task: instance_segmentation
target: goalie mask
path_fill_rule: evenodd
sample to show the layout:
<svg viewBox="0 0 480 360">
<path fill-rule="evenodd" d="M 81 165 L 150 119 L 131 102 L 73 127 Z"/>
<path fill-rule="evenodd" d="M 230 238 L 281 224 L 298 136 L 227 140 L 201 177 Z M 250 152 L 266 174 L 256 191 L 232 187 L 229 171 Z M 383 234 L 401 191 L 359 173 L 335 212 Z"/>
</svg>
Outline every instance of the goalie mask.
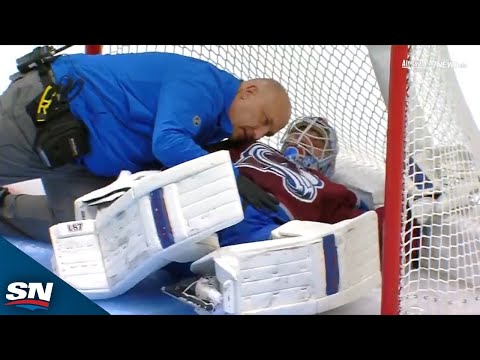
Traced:
<svg viewBox="0 0 480 360">
<path fill-rule="evenodd" d="M 334 176 L 335 163 L 338 152 L 338 148 L 336 131 L 330 126 L 324 118 L 318 117 L 303 117 L 292 122 L 288 127 L 281 141 L 282 146 L 281 151 L 287 159 L 294 162 L 303 167 L 318 170 L 328 177 Z"/>
</svg>

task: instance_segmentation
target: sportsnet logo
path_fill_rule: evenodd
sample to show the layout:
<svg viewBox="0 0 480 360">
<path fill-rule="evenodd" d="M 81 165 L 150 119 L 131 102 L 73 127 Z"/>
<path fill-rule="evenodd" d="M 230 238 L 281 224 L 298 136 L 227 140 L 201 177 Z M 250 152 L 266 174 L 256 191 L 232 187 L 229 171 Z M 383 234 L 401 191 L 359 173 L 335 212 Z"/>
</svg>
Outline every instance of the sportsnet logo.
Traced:
<svg viewBox="0 0 480 360">
<path fill-rule="evenodd" d="M 6 298 L 8 302 L 3 305 L 8 306 L 13 306 L 22 307 L 31 310 L 41 309 L 48 310 L 53 288 L 53 282 L 43 283 L 35 283 L 13 282 L 8 285 Z"/>
</svg>

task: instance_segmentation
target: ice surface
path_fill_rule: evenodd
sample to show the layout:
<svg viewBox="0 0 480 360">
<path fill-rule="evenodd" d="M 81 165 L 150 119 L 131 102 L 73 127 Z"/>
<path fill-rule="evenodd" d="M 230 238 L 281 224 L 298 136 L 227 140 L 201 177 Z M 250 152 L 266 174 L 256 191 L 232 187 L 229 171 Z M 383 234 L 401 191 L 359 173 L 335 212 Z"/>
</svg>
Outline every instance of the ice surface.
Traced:
<svg viewBox="0 0 480 360">
<path fill-rule="evenodd" d="M 160 270 L 150 276 L 129 291 L 123 295 L 112 299 L 94 301 L 112 315 L 196 315 L 195 311 L 189 306 L 175 299 L 164 294 L 161 290 L 162 286 L 173 281 L 173 278 L 170 273 L 164 270 Z M 355 302 L 324 313 L 324 315 L 371 315 L 380 313 L 380 289 L 377 289 L 369 295 Z M 52 253 L 52 249 L 50 245 L 45 243 L 19 238 L 7 238 L 11 243 L 48 269 L 51 270 L 50 260 Z"/>
</svg>

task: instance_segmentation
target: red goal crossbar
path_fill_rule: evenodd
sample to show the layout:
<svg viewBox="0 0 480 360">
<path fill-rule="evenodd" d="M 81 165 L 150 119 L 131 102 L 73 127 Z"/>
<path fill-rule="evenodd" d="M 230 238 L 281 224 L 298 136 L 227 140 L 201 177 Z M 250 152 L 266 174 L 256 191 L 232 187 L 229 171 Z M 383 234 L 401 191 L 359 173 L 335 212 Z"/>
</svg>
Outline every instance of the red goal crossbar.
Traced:
<svg viewBox="0 0 480 360">
<path fill-rule="evenodd" d="M 102 45 L 85 45 L 85 50 L 86 54 L 89 54 L 94 55 L 103 53 L 102 52 Z"/>
</svg>

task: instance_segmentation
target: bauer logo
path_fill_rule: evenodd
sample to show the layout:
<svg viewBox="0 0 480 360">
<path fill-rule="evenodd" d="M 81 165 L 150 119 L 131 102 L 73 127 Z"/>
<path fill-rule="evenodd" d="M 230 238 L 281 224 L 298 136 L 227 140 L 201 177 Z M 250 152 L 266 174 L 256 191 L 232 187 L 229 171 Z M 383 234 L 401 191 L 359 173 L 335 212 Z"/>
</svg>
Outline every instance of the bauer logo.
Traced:
<svg viewBox="0 0 480 360">
<path fill-rule="evenodd" d="M 192 123 L 196 126 L 199 126 L 201 123 L 201 119 L 198 115 L 194 117 L 192 121 L 194 122 Z"/>
<path fill-rule="evenodd" d="M 53 288 L 53 283 L 51 282 L 44 283 L 34 282 L 27 283 L 21 282 L 13 282 L 8 285 L 7 290 L 6 298 L 8 301 L 3 305 L 8 306 L 13 306 L 25 308 L 33 311 L 34 310 L 39 309 L 48 310 Z"/>
</svg>

